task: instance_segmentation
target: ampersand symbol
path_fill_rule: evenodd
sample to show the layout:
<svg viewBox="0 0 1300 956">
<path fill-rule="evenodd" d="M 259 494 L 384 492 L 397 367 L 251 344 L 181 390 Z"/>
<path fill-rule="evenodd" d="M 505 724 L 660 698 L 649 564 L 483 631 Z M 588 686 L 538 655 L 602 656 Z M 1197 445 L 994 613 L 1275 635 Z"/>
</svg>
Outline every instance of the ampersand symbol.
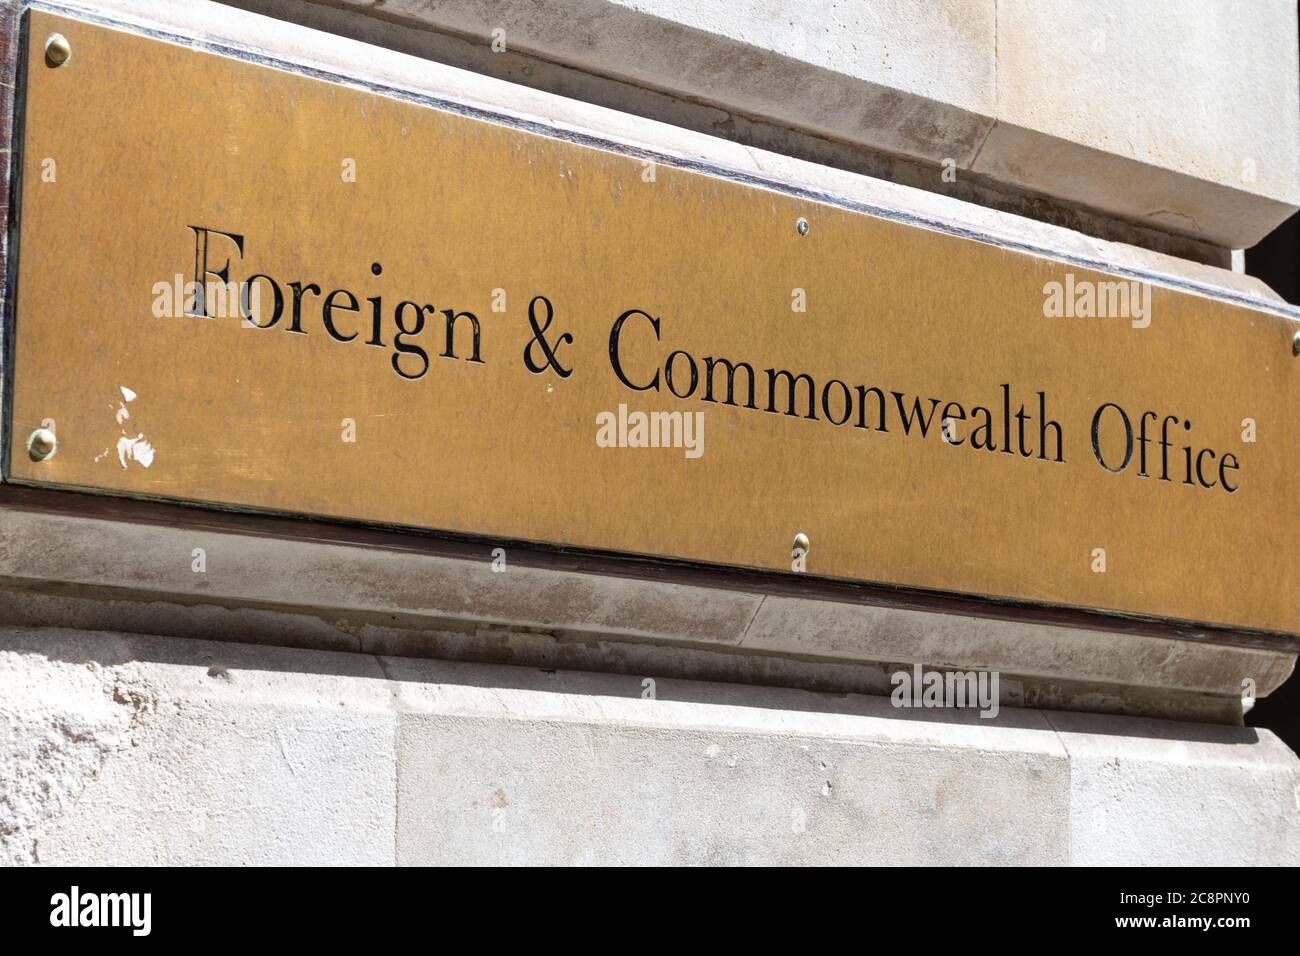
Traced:
<svg viewBox="0 0 1300 956">
<path fill-rule="evenodd" d="M 526 346 L 524 352 L 524 360 L 528 369 L 535 374 L 541 374 L 548 366 L 554 369 L 561 378 L 568 378 L 572 373 L 572 369 L 563 367 L 556 356 L 556 351 L 560 345 L 573 343 L 573 336 L 567 332 L 561 335 L 554 348 L 547 340 L 545 334 L 553 319 L 553 306 L 546 297 L 539 295 L 533 298 L 529 305 L 529 322 L 533 331 L 533 338 Z M 540 365 L 533 357 L 533 346 L 540 346 L 546 361 Z M 537 308 L 539 301 L 544 307 L 544 316 L 539 327 Z"/>
</svg>

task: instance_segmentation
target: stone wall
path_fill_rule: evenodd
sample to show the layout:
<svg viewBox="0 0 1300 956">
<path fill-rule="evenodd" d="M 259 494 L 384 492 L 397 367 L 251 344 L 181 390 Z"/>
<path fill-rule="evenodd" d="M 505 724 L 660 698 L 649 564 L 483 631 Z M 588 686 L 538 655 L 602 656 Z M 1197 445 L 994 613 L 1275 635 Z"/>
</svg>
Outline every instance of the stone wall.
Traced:
<svg viewBox="0 0 1300 956">
<path fill-rule="evenodd" d="M 49 628 L 0 631 L 0 850 L 6 863 L 85 864 L 517 864 L 1283 864 L 1300 860 L 1296 758 L 1267 731 L 1026 710 L 987 721 L 974 716 L 896 710 L 880 697 L 659 679 L 650 700 L 639 678 Z"/>
<path fill-rule="evenodd" d="M 1300 761 L 1268 731 L 1241 727 L 1243 681 L 1266 695 L 1290 677 L 1296 655 L 1288 648 L 1170 627 L 882 599 L 878 595 L 519 546 L 505 575 L 488 573 L 490 550 L 474 542 L 0 486 L 0 861 L 7 863 L 587 863 L 1294 864 L 1300 861 Z M 1262 307 L 1278 301 L 1264 284 L 1224 267 L 1300 205 L 1300 119 L 1294 2 L 1089 4 L 1080 0 L 818 3 L 580 0 L 570 3 L 388 2 L 64 0 L 48 8 L 311 66 L 668 154 L 802 186 L 1014 248 L 1162 277 L 1180 286 Z M 998 717 L 891 707 L 890 672 L 912 666 L 997 669 L 1004 677 Z M 10 110 L 22 2 L 4 0 L 4 110 Z M 189 563 L 194 547 L 208 555 L 202 574 Z"/>
</svg>

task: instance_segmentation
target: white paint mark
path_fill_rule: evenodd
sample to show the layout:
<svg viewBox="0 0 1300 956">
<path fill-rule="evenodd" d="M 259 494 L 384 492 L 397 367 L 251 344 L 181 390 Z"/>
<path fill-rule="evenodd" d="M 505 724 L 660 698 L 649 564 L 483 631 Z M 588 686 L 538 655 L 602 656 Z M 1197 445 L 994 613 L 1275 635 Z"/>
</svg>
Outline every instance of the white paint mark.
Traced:
<svg viewBox="0 0 1300 956">
<path fill-rule="evenodd" d="M 140 435 L 133 447 L 134 459 L 139 462 L 143 467 L 147 468 L 151 466 L 154 458 L 154 449 L 152 445 Z"/>
<path fill-rule="evenodd" d="M 154 456 L 154 449 L 142 433 L 134 438 L 123 436 L 118 440 L 117 447 L 119 461 L 123 469 L 128 468 L 128 461 L 134 461 L 146 468 L 151 466 Z"/>
<path fill-rule="evenodd" d="M 123 469 L 128 468 L 129 462 L 135 462 L 146 468 L 152 465 L 156 450 L 141 432 L 134 437 L 127 435 L 124 430 L 117 442 L 117 451 L 119 463 Z M 133 401 L 138 397 L 137 392 L 126 386 L 118 386 L 122 399 L 115 414 L 116 421 L 120 426 L 131 417 L 126 404 Z M 106 449 L 93 459 L 97 463 L 109 455 L 110 449 Z"/>
<path fill-rule="evenodd" d="M 130 418 L 130 414 L 125 404 L 132 401 L 138 396 L 135 392 L 129 388 L 124 386 L 118 386 L 123 397 L 123 402 L 120 403 L 115 417 L 118 424 L 122 424 L 125 421 Z"/>
</svg>

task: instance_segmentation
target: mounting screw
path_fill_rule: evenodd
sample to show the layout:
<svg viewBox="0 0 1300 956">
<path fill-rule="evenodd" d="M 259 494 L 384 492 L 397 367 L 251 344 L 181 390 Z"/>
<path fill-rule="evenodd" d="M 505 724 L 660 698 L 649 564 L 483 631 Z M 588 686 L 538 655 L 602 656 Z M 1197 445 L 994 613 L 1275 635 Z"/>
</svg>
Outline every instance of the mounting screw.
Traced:
<svg viewBox="0 0 1300 956">
<path fill-rule="evenodd" d="M 1300 356 L 1300 332 L 1298 332 L 1293 336 L 1292 345 L 1293 355 Z"/>
<path fill-rule="evenodd" d="M 53 457 L 57 449 L 57 443 L 55 434 L 51 429 L 39 428 L 32 432 L 26 445 L 30 456 L 34 461 L 44 461 Z"/>
<path fill-rule="evenodd" d="M 54 33 L 47 38 L 44 49 L 46 58 L 49 64 L 55 67 L 61 66 L 69 61 L 71 56 L 71 50 L 69 42 L 62 34 Z"/>
<path fill-rule="evenodd" d="M 804 217 L 799 217 L 795 224 L 797 233 L 801 236 L 807 235 L 810 227 L 808 222 Z"/>
<path fill-rule="evenodd" d="M 805 533 L 799 532 L 794 536 L 792 550 L 792 556 L 796 558 L 806 556 L 810 550 L 810 539 Z"/>
</svg>

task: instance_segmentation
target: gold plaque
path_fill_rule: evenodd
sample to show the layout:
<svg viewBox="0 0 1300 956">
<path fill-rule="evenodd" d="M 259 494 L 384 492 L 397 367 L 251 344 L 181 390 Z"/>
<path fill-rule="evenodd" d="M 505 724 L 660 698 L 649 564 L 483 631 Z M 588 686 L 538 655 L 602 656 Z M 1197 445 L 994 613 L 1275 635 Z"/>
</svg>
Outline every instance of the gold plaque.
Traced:
<svg viewBox="0 0 1300 956">
<path fill-rule="evenodd" d="M 1300 497 L 1297 492 L 1300 361 L 1292 353 L 1295 319 L 1140 276 L 1121 276 L 874 214 L 791 188 L 601 147 L 592 138 L 544 130 L 172 42 L 33 11 L 28 38 L 6 480 L 22 483 L 479 535 L 487 562 L 499 542 L 524 541 L 1287 634 L 1300 633 Z M 51 33 L 65 36 L 70 55 L 58 63 L 42 53 Z"/>
</svg>

